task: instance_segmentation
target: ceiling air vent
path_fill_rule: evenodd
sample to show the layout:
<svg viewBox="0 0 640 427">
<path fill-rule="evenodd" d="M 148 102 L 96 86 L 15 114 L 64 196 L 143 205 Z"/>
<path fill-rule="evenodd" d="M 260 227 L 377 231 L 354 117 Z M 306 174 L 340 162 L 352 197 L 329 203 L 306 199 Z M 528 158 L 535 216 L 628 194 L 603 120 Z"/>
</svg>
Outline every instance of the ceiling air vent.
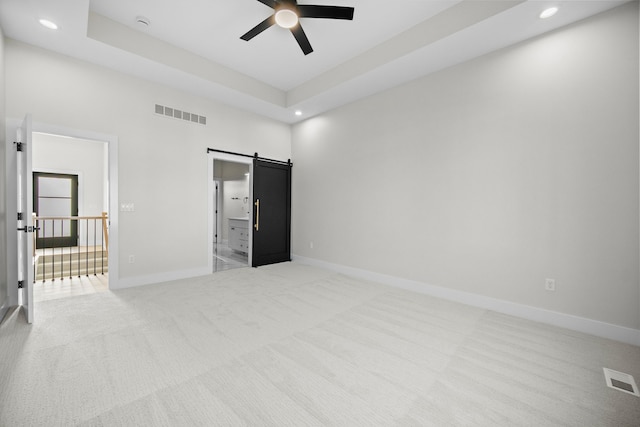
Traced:
<svg viewBox="0 0 640 427">
<path fill-rule="evenodd" d="M 616 390 L 620 391 L 640 397 L 639 391 L 634 379 L 631 375 L 606 368 L 603 368 L 605 379 L 607 386 Z"/>
<path fill-rule="evenodd" d="M 203 116 L 193 113 L 188 112 L 178 109 L 172 107 L 164 106 L 159 104 L 155 104 L 155 114 L 166 117 L 168 117 L 193 123 L 203 125 L 207 125 L 207 118 Z"/>
</svg>

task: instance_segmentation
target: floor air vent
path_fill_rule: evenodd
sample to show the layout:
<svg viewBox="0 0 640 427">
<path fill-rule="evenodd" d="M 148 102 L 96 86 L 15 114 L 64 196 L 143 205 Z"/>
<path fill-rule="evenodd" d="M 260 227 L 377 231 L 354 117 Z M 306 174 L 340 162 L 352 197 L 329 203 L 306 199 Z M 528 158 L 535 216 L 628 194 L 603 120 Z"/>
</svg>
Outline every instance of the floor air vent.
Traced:
<svg viewBox="0 0 640 427">
<path fill-rule="evenodd" d="M 604 373 L 606 382 L 608 387 L 630 394 L 640 397 L 639 391 L 634 379 L 631 375 L 606 368 L 603 368 Z"/>
<path fill-rule="evenodd" d="M 205 116 L 201 116 L 197 114 L 184 111 L 175 108 L 164 106 L 159 104 L 155 104 L 155 113 L 159 115 L 197 124 L 206 125 L 207 123 L 207 119 Z"/>
</svg>

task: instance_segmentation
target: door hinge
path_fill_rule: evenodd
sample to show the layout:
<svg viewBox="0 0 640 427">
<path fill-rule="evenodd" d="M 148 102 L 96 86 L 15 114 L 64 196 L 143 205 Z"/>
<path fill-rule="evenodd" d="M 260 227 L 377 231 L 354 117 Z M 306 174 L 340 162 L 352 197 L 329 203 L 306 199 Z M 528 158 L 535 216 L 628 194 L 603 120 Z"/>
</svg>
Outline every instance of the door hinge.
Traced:
<svg viewBox="0 0 640 427">
<path fill-rule="evenodd" d="M 23 215 L 22 212 L 18 212 L 17 215 L 17 220 L 20 221 L 23 219 Z"/>
<path fill-rule="evenodd" d="M 16 144 L 16 148 L 18 152 L 22 152 L 23 151 L 22 149 L 23 143 L 21 142 L 13 142 Z"/>
<path fill-rule="evenodd" d="M 24 286 L 24 281 L 20 280 L 22 281 L 18 281 L 18 289 L 22 289 Z"/>
</svg>

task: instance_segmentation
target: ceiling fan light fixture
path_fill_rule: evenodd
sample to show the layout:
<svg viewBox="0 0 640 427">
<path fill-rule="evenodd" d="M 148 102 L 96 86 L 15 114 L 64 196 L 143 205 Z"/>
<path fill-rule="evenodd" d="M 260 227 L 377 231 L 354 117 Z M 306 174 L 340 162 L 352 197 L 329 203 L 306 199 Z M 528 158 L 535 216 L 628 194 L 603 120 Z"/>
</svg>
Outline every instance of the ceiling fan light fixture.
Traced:
<svg viewBox="0 0 640 427">
<path fill-rule="evenodd" d="M 283 28 L 291 28 L 297 25 L 299 19 L 297 14 L 294 10 L 287 8 L 280 8 L 275 14 L 275 20 L 277 25 Z"/>
</svg>

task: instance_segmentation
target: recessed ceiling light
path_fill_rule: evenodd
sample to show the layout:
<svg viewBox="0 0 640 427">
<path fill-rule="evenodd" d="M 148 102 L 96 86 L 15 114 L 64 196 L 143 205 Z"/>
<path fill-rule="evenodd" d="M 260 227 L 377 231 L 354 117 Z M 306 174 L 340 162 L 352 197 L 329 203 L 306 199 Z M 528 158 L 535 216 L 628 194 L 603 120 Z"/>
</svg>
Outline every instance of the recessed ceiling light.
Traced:
<svg viewBox="0 0 640 427">
<path fill-rule="evenodd" d="M 278 25 L 283 28 L 291 28 L 298 24 L 298 16 L 295 11 L 287 8 L 282 8 L 275 13 L 275 20 Z"/>
<path fill-rule="evenodd" d="M 49 29 L 55 30 L 58 29 L 58 28 L 57 24 L 49 20 L 45 19 L 39 19 L 39 23 L 43 26 Z"/>
<path fill-rule="evenodd" d="M 545 19 L 551 17 L 557 13 L 558 9 L 557 7 L 552 7 L 544 10 L 539 16 L 541 19 Z"/>
<path fill-rule="evenodd" d="M 296 116 L 301 116 L 302 114 L 303 113 L 299 110 L 296 110 L 295 113 Z"/>
</svg>

